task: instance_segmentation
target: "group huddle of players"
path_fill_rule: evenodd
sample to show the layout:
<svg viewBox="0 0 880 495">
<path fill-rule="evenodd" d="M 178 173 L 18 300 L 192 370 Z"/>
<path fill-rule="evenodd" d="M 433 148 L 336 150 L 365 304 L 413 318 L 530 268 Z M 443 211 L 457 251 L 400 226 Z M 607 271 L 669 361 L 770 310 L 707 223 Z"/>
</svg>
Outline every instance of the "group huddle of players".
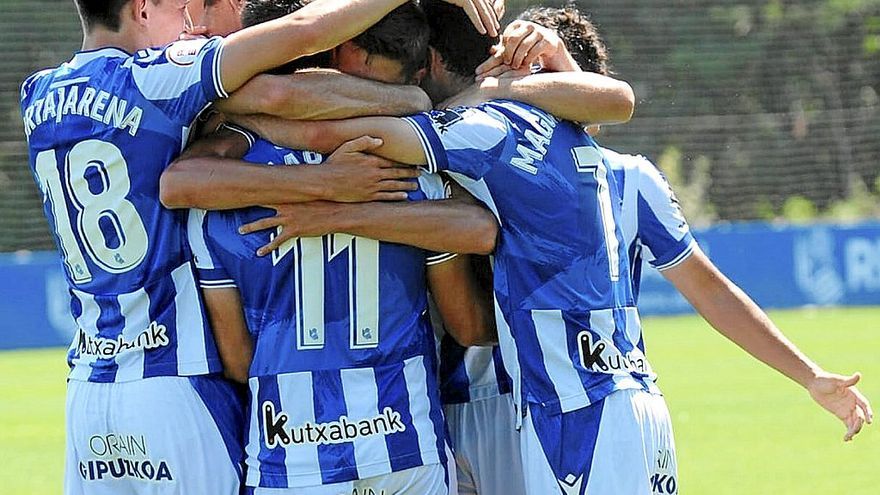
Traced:
<svg viewBox="0 0 880 495">
<path fill-rule="evenodd" d="M 83 49 L 61 66 L 33 74 L 22 85 L 21 105 L 31 164 L 65 267 L 78 331 L 69 350 L 65 494 L 484 494 L 638 494 L 679 492 L 671 420 L 646 355 L 636 304 L 642 260 L 661 270 L 715 328 L 759 359 L 803 385 L 817 402 L 845 422 L 850 440 L 873 415 L 853 376 L 828 374 L 796 349 L 749 299 L 717 270 L 699 249 L 663 176 L 647 159 L 600 148 L 592 138 L 600 125 L 629 121 L 635 101 L 630 85 L 608 77 L 607 52 L 594 27 L 577 8 L 533 7 L 502 29 L 503 0 L 75 0 L 85 29 Z"/>
</svg>

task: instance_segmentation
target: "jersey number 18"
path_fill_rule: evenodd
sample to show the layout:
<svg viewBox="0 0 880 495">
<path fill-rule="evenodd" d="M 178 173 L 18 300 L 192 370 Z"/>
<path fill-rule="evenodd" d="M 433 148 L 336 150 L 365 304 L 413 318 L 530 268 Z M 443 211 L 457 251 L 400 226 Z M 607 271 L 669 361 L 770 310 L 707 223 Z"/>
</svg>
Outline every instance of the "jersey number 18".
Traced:
<svg viewBox="0 0 880 495">
<path fill-rule="evenodd" d="M 44 198 L 51 208 L 58 240 L 65 264 L 74 283 L 81 284 L 90 282 L 93 277 L 80 244 L 94 263 L 102 269 L 113 274 L 124 273 L 136 267 L 147 256 L 148 236 L 143 221 L 132 203 L 126 199 L 131 187 L 127 163 L 118 147 L 108 142 L 97 140 L 86 140 L 75 144 L 63 159 L 63 183 L 54 149 L 41 152 L 36 157 L 36 173 Z M 68 202 L 74 207 L 73 225 Z"/>
</svg>

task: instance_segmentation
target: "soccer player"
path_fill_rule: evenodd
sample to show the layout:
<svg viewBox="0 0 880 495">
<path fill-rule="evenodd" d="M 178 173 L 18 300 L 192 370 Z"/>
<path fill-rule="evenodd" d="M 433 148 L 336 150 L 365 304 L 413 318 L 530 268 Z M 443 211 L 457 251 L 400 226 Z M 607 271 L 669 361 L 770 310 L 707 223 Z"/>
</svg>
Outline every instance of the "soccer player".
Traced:
<svg viewBox="0 0 880 495">
<path fill-rule="evenodd" d="M 643 257 L 662 272 L 717 330 L 757 358 L 804 386 L 817 403 L 840 418 L 848 428 L 843 440 L 850 440 L 860 429 L 863 422 L 872 420 L 870 404 L 855 387 L 860 375 L 844 376 L 828 373 L 811 361 L 786 339 L 759 308 L 715 267 L 695 243 L 671 189 L 662 174 L 645 157 L 620 154 L 608 149 L 602 149 L 622 191 L 621 229 L 627 246 L 633 272 L 634 295 L 637 299 Z M 539 61 L 550 70 L 586 70 L 608 75 L 607 49 L 593 24 L 573 6 L 563 8 L 535 7 L 528 10 L 506 28 L 498 56 L 478 68 L 483 78 Z M 508 445 L 513 428 L 497 428 L 505 422 L 487 422 L 468 412 L 473 403 L 446 407 L 453 441 L 464 443 L 456 452 L 459 463 L 469 467 L 491 465 L 480 452 L 491 452 Z M 493 376 L 494 364 L 485 348 L 470 348 L 464 353 L 455 344 L 448 344 L 449 351 L 441 356 L 441 369 L 450 370 L 441 380 L 465 403 L 466 378 Z M 678 481 L 669 473 L 658 471 L 651 476 L 652 489 L 663 493 L 675 492 Z M 487 474 L 475 468 L 473 477 L 486 487 L 494 478 L 492 469 Z M 566 68 L 558 52 L 567 47 L 577 66 Z M 482 394 L 496 392 L 491 386 L 481 388 Z M 459 485 L 469 473 L 459 470 Z M 511 466 L 506 472 L 510 478 L 516 475 Z M 644 352 L 644 341 L 640 336 L 639 345 Z M 497 388 L 505 385 L 503 374 Z M 482 493 L 496 493 L 491 488 Z"/>
<path fill-rule="evenodd" d="M 71 309 L 79 327 L 68 354 L 71 367 L 67 403 L 67 462 L 64 493 L 237 493 L 241 471 L 237 439 L 241 410 L 235 408 L 236 394 L 229 384 L 216 377 L 221 365 L 201 307 L 180 214 L 163 209 L 158 202 L 159 174 L 182 149 L 193 119 L 211 101 L 225 96 L 258 73 L 307 54 L 324 50 L 356 35 L 403 1 L 381 0 L 342 1 L 318 0 L 297 14 L 228 37 L 178 42 L 152 50 L 176 39 L 189 20 L 186 0 L 108 1 L 77 0 L 84 31 L 83 50 L 63 65 L 34 74 L 22 84 L 21 109 L 35 180 L 43 192 L 45 212 L 56 235 L 72 296 Z M 494 32 L 494 19 L 487 4 L 463 2 L 477 19 L 482 12 L 489 30 Z"/>
<path fill-rule="evenodd" d="M 479 296 L 468 281 L 469 263 L 466 256 L 427 256 L 423 250 L 339 233 L 291 240 L 265 258 L 255 257 L 256 248 L 269 241 L 269 232 L 241 237 L 238 227 L 266 215 L 265 209 L 251 209 L 209 213 L 191 229 L 208 309 L 224 355 L 223 342 L 244 343 L 236 347 L 246 349 L 253 336 L 253 363 L 247 352 L 224 347 L 237 376 L 248 376 L 252 396 L 250 430 L 247 449 L 248 487 L 256 493 L 407 493 L 422 495 L 454 493 L 454 473 L 447 472 L 446 438 L 434 371 L 434 345 L 426 314 L 427 281 L 449 319 L 472 331 L 488 332 L 493 320 L 491 302 L 476 306 Z M 395 82 L 412 79 L 427 53 L 428 26 L 416 3 L 404 3 L 360 36 L 379 44 L 405 36 L 409 41 L 390 50 L 398 55 L 368 69 L 377 77 Z M 477 205 L 452 205 L 456 215 L 436 214 L 431 236 L 449 248 L 465 252 L 490 252 L 498 229 L 492 215 Z M 282 148 L 252 137 L 246 160 L 261 163 L 308 166 L 322 162 L 321 154 Z M 411 200 L 441 199 L 445 192 L 438 176 L 424 175 Z"/>
<path fill-rule="evenodd" d="M 757 305 L 719 270 L 699 248 L 692 236 L 671 187 L 657 168 L 643 156 L 625 155 L 603 148 L 604 153 L 621 186 L 623 202 L 621 227 L 630 257 L 633 272 L 634 294 L 637 300 L 643 258 L 659 270 L 691 303 L 711 326 L 753 356 L 801 385 L 819 405 L 839 418 L 847 426 L 843 441 L 849 441 L 859 432 L 865 422 L 871 423 L 873 414 L 869 402 L 855 386 L 860 379 L 859 373 L 847 376 L 827 372 L 801 352 L 794 343 L 788 340 Z M 558 31 L 578 65 L 585 70 L 607 75 L 609 62 L 606 48 L 595 26 L 574 5 L 561 8 L 535 7 L 524 12 L 519 18 Z M 523 46 L 510 49 L 515 52 L 530 48 Z"/>
<path fill-rule="evenodd" d="M 581 493 L 585 488 L 596 493 L 649 493 L 649 478 L 659 457 L 672 449 L 669 414 L 650 377 L 636 368 L 645 359 L 637 345 L 638 318 L 633 305 L 626 252 L 615 222 L 619 215 L 616 187 L 597 146 L 578 126 L 560 120 L 529 105 L 508 101 L 496 101 L 476 107 L 433 112 L 406 119 L 373 118 L 302 124 L 298 139 L 318 149 L 328 149 L 351 136 L 372 135 L 384 141 L 375 151 L 386 158 L 448 172 L 459 183 L 483 200 L 497 215 L 502 227 L 495 258 L 495 289 L 501 346 L 512 382 L 517 414 L 525 414 L 523 455 L 527 493 Z M 434 101 L 444 100 L 472 84 L 474 71 L 493 41 L 464 26 L 457 14 L 434 2 L 425 2 L 430 21 L 438 26 L 431 43 L 434 50 L 425 86 Z"/>
</svg>

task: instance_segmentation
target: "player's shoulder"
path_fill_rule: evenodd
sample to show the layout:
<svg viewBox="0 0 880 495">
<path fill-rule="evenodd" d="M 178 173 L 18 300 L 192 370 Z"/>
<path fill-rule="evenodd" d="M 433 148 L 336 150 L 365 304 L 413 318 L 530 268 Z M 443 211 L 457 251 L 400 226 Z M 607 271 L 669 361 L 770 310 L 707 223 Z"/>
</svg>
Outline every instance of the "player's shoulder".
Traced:
<svg viewBox="0 0 880 495">
<path fill-rule="evenodd" d="M 605 147 L 600 148 L 609 166 L 613 169 L 625 170 L 629 172 L 648 175 L 652 174 L 659 173 L 658 169 L 649 159 L 642 155 L 638 154 L 631 154 L 621 153 Z"/>
<path fill-rule="evenodd" d="M 22 83 L 20 87 L 20 100 L 24 101 L 36 92 L 34 91 L 45 82 L 49 81 L 57 68 L 47 68 L 36 72 L 27 77 Z"/>
<path fill-rule="evenodd" d="M 206 46 L 218 45 L 222 42 L 222 38 L 218 37 L 211 38 L 202 38 L 176 41 L 161 47 L 155 47 L 138 50 L 126 63 L 141 66 L 166 63 L 178 67 L 186 67 L 194 65 L 197 62 L 199 55 Z"/>
<path fill-rule="evenodd" d="M 486 105 L 477 106 L 462 106 L 435 110 L 406 119 L 414 124 L 417 131 L 424 137 L 423 128 L 431 128 L 438 135 L 447 149 L 468 150 L 480 152 L 492 149 L 500 144 L 507 138 L 510 127 L 509 121 L 497 111 Z"/>
<path fill-rule="evenodd" d="M 481 104 L 474 108 L 484 111 L 498 119 L 515 120 L 525 120 L 530 122 L 534 122 L 535 117 L 545 120 L 555 122 L 559 121 L 553 115 L 537 107 L 524 102 L 514 100 L 502 99 L 496 99 Z"/>
</svg>

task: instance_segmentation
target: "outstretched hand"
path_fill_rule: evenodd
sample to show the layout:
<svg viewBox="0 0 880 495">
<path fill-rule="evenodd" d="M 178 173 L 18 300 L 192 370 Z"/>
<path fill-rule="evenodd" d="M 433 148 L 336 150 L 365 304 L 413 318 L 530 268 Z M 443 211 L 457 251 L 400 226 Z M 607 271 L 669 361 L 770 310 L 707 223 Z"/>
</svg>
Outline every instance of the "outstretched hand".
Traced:
<svg viewBox="0 0 880 495">
<path fill-rule="evenodd" d="M 871 424 L 873 420 L 873 412 L 868 400 L 855 386 L 861 378 L 861 373 L 856 373 L 850 376 L 846 376 L 823 372 L 815 378 L 808 384 L 807 389 L 812 397 L 817 403 L 840 419 L 846 425 L 847 430 L 843 441 L 849 441 L 860 432 L 865 423 Z"/>
</svg>

